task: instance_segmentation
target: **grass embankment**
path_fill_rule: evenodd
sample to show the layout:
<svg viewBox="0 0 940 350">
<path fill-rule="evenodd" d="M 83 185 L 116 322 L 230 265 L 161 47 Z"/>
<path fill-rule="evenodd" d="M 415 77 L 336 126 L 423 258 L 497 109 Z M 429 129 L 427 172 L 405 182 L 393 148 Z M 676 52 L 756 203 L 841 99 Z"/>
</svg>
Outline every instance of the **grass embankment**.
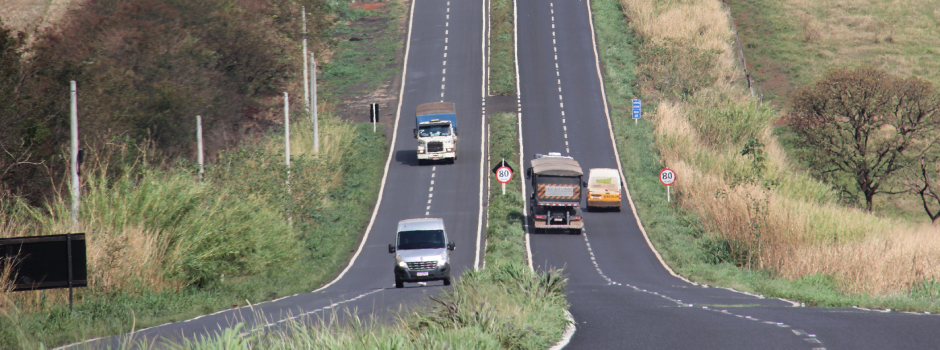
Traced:
<svg viewBox="0 0 940 350">
<path fill-rule="evenodd" d="M 354 249 L 375 202 L 387 149 L 384 135 L 373 133 L 370 125 L 341 121 L 332 112 L 335 99 L 321 99 L 319 156 L 312 153 L 312 126 L 299 98 L 293 98 L 291 192 L 287 193 L 283 132 L 275 130 L 218 155 L 207 164 L 205 180 L 196 179 L 196 166 L 186 159 L 168 165 L 161 162 L 154 149 L 116 138 L 101 148 L 90 149 L 83 170 L 83 191 L 79 226 L 71 230 L 67 189 L 44 209 L 32 208 L 9 197 L 0 202 L 0 226 L 5 237 L 85 231 L 88 243 L 89 287 L 75 289 L 75 311 L 68 311 L 67 290 L 0 293 L 0 348 L 24 348 L 49 347 L 99 336 L 118 334 L 165 322 L 178 321 L 209 312 L 311 290 L 333 278 Z M 360 60 L 358 65 L 335 58 L 333 62 L 370 71 L 394 61 L 394 50 L 381 50 L 369 60 Z M 390 31 L 376 41 L 398 43 L 398 31 Z M 276 97 L 268 113 L 283 115 L 281 99 Z M 344 74 L 321 79 L 325 86 L 331 86 L 331 79 L 353 80 Z M 391 27 L 398 28 L 400 12 L 391 11 Z M 360 85 L 371 88 L 368 78 Z"/>
<path fill-rule="evenodd" d="M 750 290 L 762 294 L 800 300 L 812 305 L 831 306 L 861 305 L 897 309 L 938 310 L 936 283 L 932 282 L 940 267 L 929 261 L 940 248 L 926 238 L 931 228 L 916 228 L 838 205 L 829 187 L 792 168 L 769 129 L 779 114 L 768 106 L 760 106 L 746 93 L 731 45 L 733 38 L 727 14 L 719 1 L 702 0 L 679 4 L 671 1 L 596 0 L 592 2 L 615 132 L 631 194 L 647 232 L 670 266 L 692 280 Z M 673 187 L 674 203 L 666 203 L 656 174 L 665 166 L 677 171 L 678 180 Z M 629 115 L 630 98 L 644 96 L 647 119 L 634 126 Z"/>
<path fill-rule="evenodd" d="M 940 28 L 936 26 L 937 16 L 935 10 L 940 7 L 940 1 L 934 0 L 906 2 L 901 6 L 888 6 L 878 2 L 825 0 L 818 1 L 796 0 L 774 1 L 758 0 L 743 2 L 729 2 L 755 82 L 763 87 L 765 99 L 782 106 L 789 105 L 789 94 L 793 89 L 813 83 L 833 68 L 868 66 L 879 68 L 899 76 L 916 76 L 936 84 L 940 83 L 940 60 L 936 59 L 940 45 Z"/>
<path fill-rule="evenodd" d="M 513 10 L 514 0 L 492 0 L 490 4 L 490 33 L 489 42 L 490 48 L 489 67 L 489 93 L 495 95 L 511 95 L 515 93 L 515 78 L 514 33 L 514 21 Z"/>
</svg>

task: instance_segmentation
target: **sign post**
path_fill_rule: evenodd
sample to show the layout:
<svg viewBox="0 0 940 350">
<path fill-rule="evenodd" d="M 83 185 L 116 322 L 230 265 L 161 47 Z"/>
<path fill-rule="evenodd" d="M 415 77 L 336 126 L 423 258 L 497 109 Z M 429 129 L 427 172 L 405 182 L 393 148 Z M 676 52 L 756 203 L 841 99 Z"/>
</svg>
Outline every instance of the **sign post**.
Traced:
<svg viewBox="0 0 940 350">
<path fill-rule="evenodd" d="M 671 198 L 670 189 L 671 185 L 676 181 L 676 175 L 673 170 L 666 168 L 661 171 L 659 175 L 659 179 L 667 188 L 667 202 L 671 202 Z"/>
<path fill-rule="evenodd" d="M 641 107 L 642 103 L 640 99 L 633 99 L 632 102 L 632 118 L 634 119 L 635 123 L 636 124 L 637 124 L 639 119 L 641 119 Z"/>
<path fill-rule="evenodd" d="M 370 120 L 373 124 L 373 131 L 375 134 L 376 130 L 376 125 L 379 121 L 379 107 L 378 103 L 373 103 L 371 104 L 370 105 Z"/>
<path fill-rule="evenodd" d="M 499 165 L 498 165 L 492 170 L 496 176 L 498 182 L 502 183 L 502 194 L 505 195 L 506 191 L 506 183 L 510 182 L 512 178 L 513 173 L 513 169 L 507 164 L 506 165 L 505 159 L 502 159 Z"/>
</svg>

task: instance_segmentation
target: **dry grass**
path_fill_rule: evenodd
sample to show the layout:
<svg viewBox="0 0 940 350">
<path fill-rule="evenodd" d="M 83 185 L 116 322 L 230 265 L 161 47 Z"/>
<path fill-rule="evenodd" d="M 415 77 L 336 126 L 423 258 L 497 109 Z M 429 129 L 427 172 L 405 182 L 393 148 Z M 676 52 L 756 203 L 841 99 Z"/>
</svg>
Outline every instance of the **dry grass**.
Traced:
<svg viewBox="0 0 940 350">
<path fill-rule="evenodd" d="M 40 31 L 54 24 L 63 17 L 67 10 L 76 1 L 72 0 L 4 0 L 0 2 L 0 18 L 5 26 L 20 31 L 25 31 L 33 29 Z"/>
<path fill-rule="evenodd" d="M 888 2 L 871 0 L 788 0 L 780 3 L 782 10 L 791 21 L 795 21 L 803 31 L 804 44 L 800 46 L 806 50 L 800 55 L 805 62 L 800 62 L 813 72 L 804 76 L 801 84 L 818 78 L 831 67 L 853 67 L 861 65 L 870 65 L 900 76 L 917 76 L 940 84 L 940 60 L 936 59 L 940 45 L 940 27 L 936 26 L 940 18 L 940 0 L 896 0 Z"/>
<path fill-rule="evenodd" d="M 827 186 L 792 168 L 782 148 L 769 131 L 777 112 L 759 108 L 740 85 L 738 60 L 732 49 L 733 36 L 724 6 L 717 0 L 671 1 L 620 0 L 634 31 L 647 41 L 658 42 L 667 39 L 702 50 L 715 50 L 717 79 L 701 89 L 691 98 L 660 101 L 656 111 L 650 118 L 656 129 L 656 142 L 665 166 L 675 170 L 682 178 L 673 187 L 681 206 L 698 214 L 706 229 L 730 244 L 729 249 L 743 267 L 766 270 L 786 278 L 796 278 L 815 274 L 832 275 L 847 293 L 889 294 L 908 289 L 918 282 L 940 277 L 940 243 L 935 239 L 939 228 L 878 217 L 856 209 L 843 207 L 833 202 Z M 858 13 L 858 9 L 837 1 L 810 2 L 803 0 L 807 45 L 849 40 L 859 44 L 848 50 L 864 51 L 887 42 L 904 43 L 910 32 L 937 30 L 918 27 L 916 18 L 908 30 L 896 22 Z M 759 140 L 765 159 L 762 170 L 754 170 L 755 158 L 740 155 L 745 142 L 749 138 Z M 808 15 L 812 9 L 827 6 L 834 8 L 822 21 Z M 833 51 L 849 60 L 852 52 Z M 940 12 L 933 11 L 935 19 L 940 19 Z M 788 5 L 799 4 L 798 0 L 791 0 Z"/>
</svg>

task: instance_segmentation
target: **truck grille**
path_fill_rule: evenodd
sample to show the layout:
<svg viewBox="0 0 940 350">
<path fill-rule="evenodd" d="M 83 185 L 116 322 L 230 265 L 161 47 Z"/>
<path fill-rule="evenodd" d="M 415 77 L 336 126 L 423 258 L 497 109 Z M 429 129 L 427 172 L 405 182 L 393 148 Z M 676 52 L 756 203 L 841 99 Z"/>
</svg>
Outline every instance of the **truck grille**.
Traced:
<svg viewBox="0 0 940 350">
<path fill-rule="evenodd" d="M 407 264 L 410 270 L 418 270 L 425 271 L 434 269 L 437 265 L 437 261 L 424 261 L 422 262 L 407 262 Z"/>
<path fill-rule="evenodd" d="M 443 143 L 438 141 L 433 141 L 435 142 L 429 142 L 427 145 L 427 152 L 439 152 L 443 151 Z"/>
</svg>

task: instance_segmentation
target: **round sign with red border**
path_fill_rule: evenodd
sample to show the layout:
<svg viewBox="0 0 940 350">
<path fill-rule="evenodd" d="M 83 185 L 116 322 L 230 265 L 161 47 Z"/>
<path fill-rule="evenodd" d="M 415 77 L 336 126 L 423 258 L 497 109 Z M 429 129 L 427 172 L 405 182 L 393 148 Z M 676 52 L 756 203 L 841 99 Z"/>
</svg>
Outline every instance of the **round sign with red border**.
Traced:
<svg viewBox="0 0 940 350">
<path fill-rule="evenodd" d="M 502 166 L 497 169 L 495 173 L 496 173 L 496 175 L 497 181 L 504 184 L 509 182 L 512 178 L 512 169 L 506 166 Z"/>
<path fill-rule="evenodd" d="M 671 186 L 676 180 L 676 175 L 673 170 L 666 168 L 660 172 L 659 177 L 660 181 L 666 186 Z"/>
</svg>

